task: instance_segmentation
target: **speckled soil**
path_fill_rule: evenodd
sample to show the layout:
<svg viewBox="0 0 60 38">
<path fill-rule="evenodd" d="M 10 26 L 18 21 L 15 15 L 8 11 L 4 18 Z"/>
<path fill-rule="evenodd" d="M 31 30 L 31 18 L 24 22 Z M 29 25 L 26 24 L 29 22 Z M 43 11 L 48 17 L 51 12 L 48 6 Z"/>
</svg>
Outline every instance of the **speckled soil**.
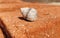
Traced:
<svg viewBox="0 0 60 38">
<path fill-rule="evenodd" d="M 8 30 L 6 31 L 7 32 L 7 36 L 8 38 L 60 38 L 60 33 L 59 32 L 60 32 L 60 6 L 59 5 L 49 5 L 44 3 L 37 3 L 37 2 L 33 2 L 33 3 L 32 2 L 23 2 L 23 1 L 21 1 L 21 0 L 19 1 L 19 0 L 17 0 L 17 2 L 15 1 L 14 2 L 11 2 L 11 1 L 6 1 L 6 2 L 3 2 L 1 1 L 1 3 L 0 3 L 0 21 L 2 22 L 0 23 L 2 26 L 5 26 L 6 28 L 4 28 L 4 29 Z M 30 7 L 30 8 L 35 8 L 38 11 L 38 17 L 37 20 L 33 22 L 30 22 L 23 19 L 23 16 L 21 15 L 21 11 L 20 8 L 22 8 L 22 7 Z M 8 2 L 9 2 L 9 3 Z M 7 31 L 8 31 L 8 32 Z M 2 38 L 3 38 L 3 37 Z"/>
</svg>

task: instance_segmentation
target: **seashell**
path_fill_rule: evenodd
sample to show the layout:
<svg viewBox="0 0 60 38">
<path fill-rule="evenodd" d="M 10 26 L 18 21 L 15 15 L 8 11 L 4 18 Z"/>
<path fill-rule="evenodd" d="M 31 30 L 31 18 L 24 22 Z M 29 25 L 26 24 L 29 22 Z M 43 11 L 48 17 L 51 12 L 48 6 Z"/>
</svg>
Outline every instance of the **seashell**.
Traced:
<svg viewBox="0 0 60 38">
<path fill-rule="evenodd" d="M 37 10 L 33 8 L 21 8 L 21 12 L 24 18 L 29 21 L 35 21 L 37 18 Z"/>
<path fill-rule="evenodd" d="M 21 12 L 24 18 L 26 18 L 26 16 L 30 8 L 26 7 L 27 8 L 21 8 Z"/>
</svg>

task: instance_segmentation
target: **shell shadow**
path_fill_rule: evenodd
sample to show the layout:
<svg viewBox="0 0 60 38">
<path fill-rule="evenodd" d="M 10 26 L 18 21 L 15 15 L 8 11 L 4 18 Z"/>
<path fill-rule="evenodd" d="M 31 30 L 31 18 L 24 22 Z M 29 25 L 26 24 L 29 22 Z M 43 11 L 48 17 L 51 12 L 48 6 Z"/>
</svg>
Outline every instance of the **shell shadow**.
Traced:
<svg viewBox="0 0 60 38">
<path fill-rule="evenodd" d="M 22 17 L 17 17 L 21 20 L 25 20 L 23 21 L 32 22 Z"/>
</svg>

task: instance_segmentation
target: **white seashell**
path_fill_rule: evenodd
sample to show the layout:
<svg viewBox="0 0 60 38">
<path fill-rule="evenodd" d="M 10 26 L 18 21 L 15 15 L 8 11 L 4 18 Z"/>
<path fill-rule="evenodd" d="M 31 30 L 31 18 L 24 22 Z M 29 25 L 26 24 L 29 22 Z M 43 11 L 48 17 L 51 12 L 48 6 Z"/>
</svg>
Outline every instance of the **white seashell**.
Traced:
<svg viewBox="0 0 60 38">
<path fill-rule="evenodd" d="M 35 21 L 37 18 L 37 13 L 36 9 L 32 8 L 21 8 L 22 15 L 23 15 L 25 19 L 31 21 Z"/>
<path fill-rule="evenodd" d="M 25 18 L 30 8 L 26 7 L 27 8 L 21 8 L 21 12 L 24 17 Z"/>
<path fill-rule="evenodd" d="M 34 21 L 37 19 L 37 13 L 36 9 L 32 8 L 31 9 L 28 14 L 27 16 L 27 20 Z"/>
</svg>

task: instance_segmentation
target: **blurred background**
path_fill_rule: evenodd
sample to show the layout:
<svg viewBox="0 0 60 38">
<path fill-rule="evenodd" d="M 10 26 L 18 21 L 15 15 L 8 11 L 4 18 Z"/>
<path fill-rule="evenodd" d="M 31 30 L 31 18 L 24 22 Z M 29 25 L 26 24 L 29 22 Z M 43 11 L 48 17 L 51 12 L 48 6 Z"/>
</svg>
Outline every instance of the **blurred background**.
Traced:
<svg viewBox="0 0 60 38">
<path fill-rule="evenodd" d="M 28 2 L 34 2 L 45 3 L 57 2 L 60 2 L 60 0 L 23 0 L 21 1 Z"/>
<path fill-rule="evenodd" d="M 52 4 L 53 5 L 60 5 L 60 0 L 21 0 L 24 2 L 35 3 L 46 3 L 50 5 Z"/>
</svg>

